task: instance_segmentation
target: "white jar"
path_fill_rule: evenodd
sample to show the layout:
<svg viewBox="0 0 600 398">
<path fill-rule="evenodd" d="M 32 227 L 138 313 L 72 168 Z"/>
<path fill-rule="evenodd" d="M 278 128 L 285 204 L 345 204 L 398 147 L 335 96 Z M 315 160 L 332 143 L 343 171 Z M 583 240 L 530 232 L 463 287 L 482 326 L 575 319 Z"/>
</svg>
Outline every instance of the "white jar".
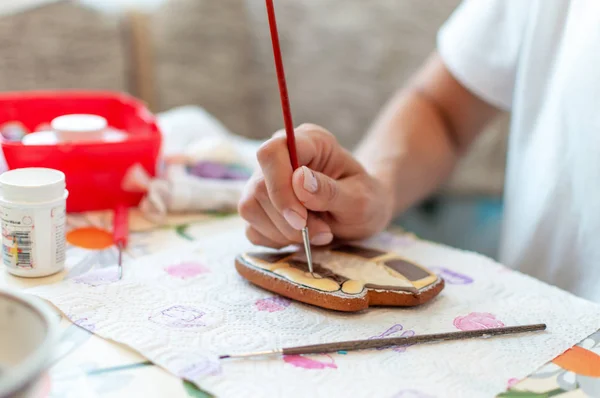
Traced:
<svg viewBox="0 0 600 398">
<path fill-rule="evenodd" d="M 36 132 L 27 134 L 23 137 L 22 142 L 25 145 L 56 145 L 58 142 L 58 140 L 55 133 L 51 131 L 42 131 L 40 132 Z"/>
<path fill-rule="evenodd" d="M 11 274 L 27 277 L 41 277 L 50 275 L 63 270 L 65 261 L 65 243 L 66 201 L 68 194 L 65 182 L 65 176 L 61 171 L 45 168 L 23 168 L 8 171 L 0 175 L 0 211 L 2 231 L 2 253 L 3 263 Z"/>
<path fill-rule="evenodd" d="M 51 121 L 51 127 L 61 142 L 78 142 L 101 141 L 105 130 L 107 127 L 107 120 L 101 116 L 89 114 L 68 114 L 56 118 Z"/>
<path fill-rule="evenodd" d="M 59 142 L 67 142 L 71 143 L 84 142 L 118 142 L 123 141 L 128 137 L 125 133 L 109 127 L 106 119 L 98 115 L 88 114 L 67 114 L 56 118 L 51 121 L 51 131 L 38 133 L 36 134 L 46 134 L 35 137 L 23 141 L 23 143 L 31 145 L 48 144 L 55 144 Z"/>
</svg>

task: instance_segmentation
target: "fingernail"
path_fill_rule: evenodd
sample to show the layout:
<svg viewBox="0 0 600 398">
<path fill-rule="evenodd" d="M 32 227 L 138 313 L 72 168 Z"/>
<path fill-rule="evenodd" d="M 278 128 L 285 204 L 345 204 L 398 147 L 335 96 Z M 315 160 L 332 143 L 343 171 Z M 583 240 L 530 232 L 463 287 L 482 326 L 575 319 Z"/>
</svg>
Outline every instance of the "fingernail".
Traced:
<svg viewBox="0 0 600 398">
<path fill-rule="evenodd" d="M 302 230 L 306 225 L 306 220 L 302 218 L 299 214 L 294 211 L 290 209 L 287 209 L 283 211 L 283 215 L 285 219 L 290 225 L 293 228 L 297 230 Z"/>
<path fill-rule="evenodd" d="M 302 169 L 304 177 L 304 181 L 303 185 L 304 189 L 311 193 L 315 193 L 316 192 L 318 188 L 318 184 L 316 179 L 313 173 L 310 169 L 305 166 L 302 166 Z"/>
<path fill-rule="evenodd" d="M 325 245 L 330 243 L 333 239 L 333 235 L 330 233 L 321 233 L 316 235 L 311 238 L 311 243 L 315 245 Z"/>
</svg>

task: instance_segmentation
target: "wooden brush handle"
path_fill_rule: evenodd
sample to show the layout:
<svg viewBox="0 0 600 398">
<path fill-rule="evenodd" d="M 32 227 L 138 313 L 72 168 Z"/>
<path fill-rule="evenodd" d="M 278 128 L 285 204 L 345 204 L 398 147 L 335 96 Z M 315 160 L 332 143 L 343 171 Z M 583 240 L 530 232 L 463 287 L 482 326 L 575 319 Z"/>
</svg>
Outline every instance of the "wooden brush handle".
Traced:
<svg viewBox="0 0 600 398">
<path fill-rule="evenodd" d="M 273 0 L 266 0 L 267 13 L 269 24 L 275 65 L 282 109 L 288 149 L 291 163 L 293 170 L 297 169 L 299 166 L 296 148 L 294 130 L 285 75 L 280 46 L 274 7 Z"/>
<path fill-rule="evenodd" d="M 359 340 L 302 346 L 282 349 L 284 355 L 295 355 L 325 353 L 341 351 L 349 351 L 388 347 L 449 340 L 457 340 L 488 336 L 495 336 L 546 330 L 546 324 L 531 325 L 508 327 L 489 329 L 422 335 L 408 337 L 386 338 L 381 339 Z"/>
</svg>

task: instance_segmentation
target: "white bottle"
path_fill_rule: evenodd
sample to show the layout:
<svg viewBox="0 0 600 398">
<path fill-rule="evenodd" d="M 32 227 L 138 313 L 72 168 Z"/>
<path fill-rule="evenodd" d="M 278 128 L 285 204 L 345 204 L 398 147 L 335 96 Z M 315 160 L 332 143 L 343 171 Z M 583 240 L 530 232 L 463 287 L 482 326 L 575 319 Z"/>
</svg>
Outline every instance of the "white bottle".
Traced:
<svg viewBox="0 0 600 398">
<path fill-rule="evenodd" d="M 62 142 L 116 142 L 125 140 L 128 136 L 122 132 L 109 127 L 106 119 L 98 115 L 86 114 L 68 114 L 56 118 L 51 121 L 51 127 L 58 140 Z"/>
<path fill-rule="evenodd" d="M 2 233 L 2 262 L 12 274 L 25 277 L 43 277 L 59 272 L 64 269 L 65 255 L 66 200 L 68 195 L 65 182 L 65 176 L 61 171 L 45 168 L 23 168 L 7 171 L 0 175 L 0 210 Z"/>
<path fill-rule="evenodd" d="M 56 145 L 62 143 L 82 143 L 105 142 L 120 142 L 127 139 L 127 135 L 123 132 L 108 126 L 107 120 L 101 116 L 89 114 L 69 114 L 57 117 L 51 121 L 49 130 L 36 131 L 25 135 L 22 139 L 23 145 Z"/>
<path fill-rule="evenodd" d="M 107 120 L 101 116 L 89 114 L 69 114 L 54 118 L 51 122 L 51 127 L 61 142 L 79 142 L 102 141 L 103 134 L 107 126 Z"/>
</svg>

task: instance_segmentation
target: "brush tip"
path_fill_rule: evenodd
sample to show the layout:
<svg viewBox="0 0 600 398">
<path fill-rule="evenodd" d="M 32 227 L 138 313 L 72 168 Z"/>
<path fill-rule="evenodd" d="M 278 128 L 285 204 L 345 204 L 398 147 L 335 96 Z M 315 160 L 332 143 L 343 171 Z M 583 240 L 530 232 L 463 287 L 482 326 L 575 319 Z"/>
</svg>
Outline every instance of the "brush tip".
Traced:
<svg viewBox="0 0 600 398">
<path fill-rule="evenodd" d="M 218 359 L 225 359 L 230 358 L 230 355 L 222 355 L 218 357 L 220 358 Z"/>
</svg>

